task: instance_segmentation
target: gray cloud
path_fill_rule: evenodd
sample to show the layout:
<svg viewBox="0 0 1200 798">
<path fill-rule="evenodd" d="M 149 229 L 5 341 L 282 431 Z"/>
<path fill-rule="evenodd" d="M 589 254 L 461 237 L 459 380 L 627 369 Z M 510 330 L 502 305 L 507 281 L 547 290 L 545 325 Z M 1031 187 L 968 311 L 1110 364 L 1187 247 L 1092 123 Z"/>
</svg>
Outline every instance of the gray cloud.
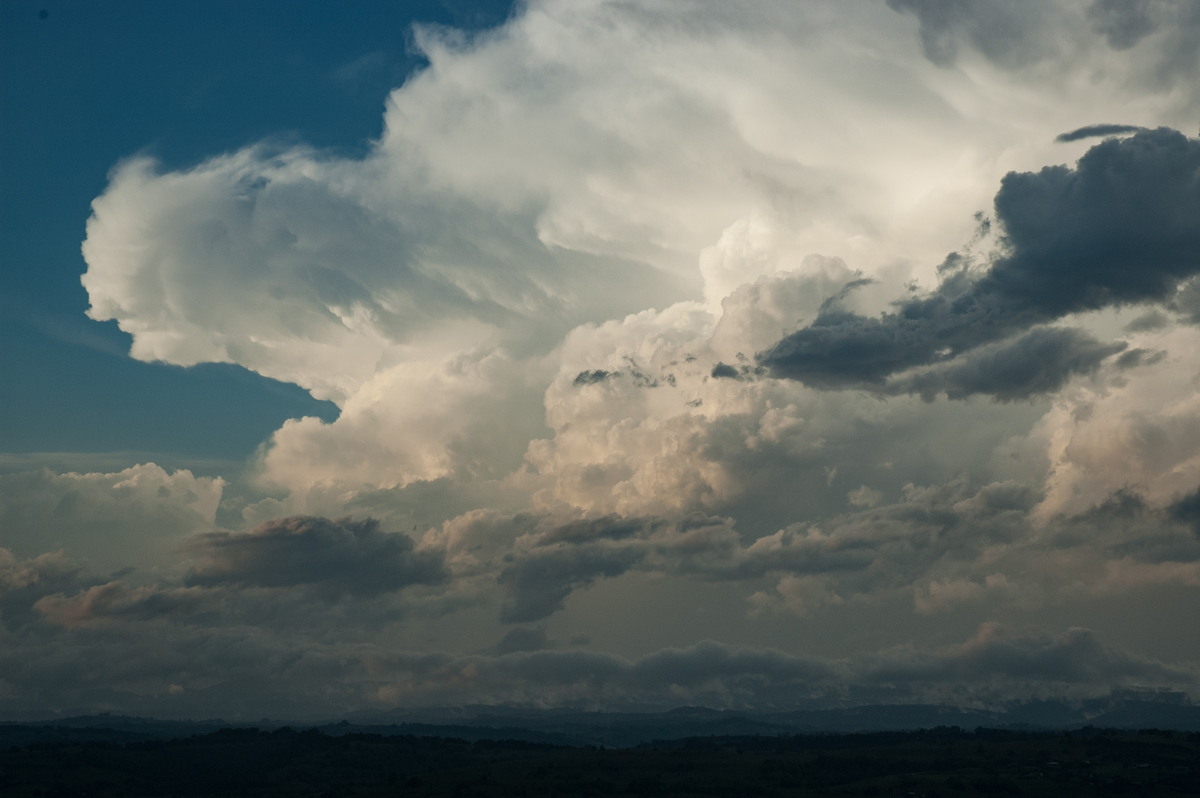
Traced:
<svg viewBox="0 0 1200 798">
<path fill-rule="evenodd" d="M 1115 361 L 1115 365 L 1122 370 L 1136 367 L 1153 365 L 1163 361 L 1167 354 L 1164 350 L 1150 350 L 1142 348 L 1137 348 L 1123 352 Z"/>
<path fill-rule="evenodd" d="M 1168 304 L 1169 309 L 1178 314 L 1184 322 L 1191 324 L 1200 324 L 1200 280 L 1194 278 L 1184 282 L 1177 291 L 1175 295 Z"/>
<path fill-rule="evenodd" d="M 618 576 L 631 568 L 642 558 L 642 552 L 632 548 L 610 548 L 594 546 L 560 546 L 526 555 L 504 568 L 498 578 L 499 583 L 507 589 L 508 599 L 501 609 L 500 620 L 510 623 L 528 622 L 544 618 L 563 608 L 564 600 L 575 590 L 588 585 L 599 578 Z"/>
<path fill-rule="evenodd" d="M 1170 516 L 1178 521 L 1188 524 L 1200 540 L 1200 488 L 1197 491 L 1181 498 L 1169 507 Z"/>
<path fill-rule="evenodd" d="M 1143 76 L 1149 85 L 1157 88 L 1177 81 L 1191 81 L 1199 49 L 1193 35 L 1200 19 L 1195 3 L 1188 0 L 1094 0 L 1085 8 L 1075 3 L 1052 3 L 1030 0 L 887 0 L 887 5 L 896 12 L 910 14 L 918 20 L 921 45 L 926 58 L 944 69 L 954 65 L 964 47 L 976 50 L 995 65 L 1014 72 L 1028 69 L 1080 46 L 1089 52 L 1128 51 L 1147 43 L 1138 53 L 1146 68 Z"/>
<path fill-rule="evenodd" d="M 1011 698 L 1023 692 L 1026 698 L 1064 698 L 1077 697 L 1115 686 L 1173 685 L 1190 686 L 1196 682 L 1197 674 L 1187 668 L 1169 666 L 1103 645 L 1089 629 L 1073 628 L 1056 635 L 1039 632 L 1015 633 L 997 624 L 989 623 L 983 625 L 972 639 L 938 652 L 897 652 L 864 669 L 859 678 L 866 684 L 890 683 L 907 684 L 910 691 L 920 691 L 920 684 L 925 683 L 933 689 L 931 696 L 945 701 L 957 685 L 989 685 L 995 694 Z"/>
<path fill-rule="evenodd" d="M 889 383 L 888 390 L 894 393 L 918 393 L 928 401 L 941 393 L 952 399 L 960 399 L 977 394 L 989 395 L 1001 401 L 1015 401 L 1059 390 L 1073 375 L 1093 373 L 1105 358 L 1123 351 L 1127 345 L 1122 342 L 1106 344 L 1079 330 L 1041 327 L 1013 340 L 997 345 L 981 347 L 965 360 L 938 367 Z M 1137 364 L 1131 359 L 1120 365 L 1127 366 Z"/>
<path fill-rule="evenodd" d="M 60 553 L 47 553 L 24 561 L 6 548 L 0 548 L 0 628 L 18 629 L 41 618 L 33 608 L 36 602 L 45 596 L 66 591 L 74 591 L 94 584 L 95 580 L 88 577 L 79 566 L 69 560 Z"/>
<path fill-rule="evenodd" d="M 509 654 L 518 652 L 533 651 L 549 648 L 549 640 L 544 629 L 533 627 L 514 627 L 508 631 L 492 649 L 492 653 L 499 655 Z"/>
<path fill-rule="evenodd" d="M 508 597 L 501 611 L 502 622 L 537 621 L 563 609 L 566 597 L 602 578 L 614 578 L 634 569 L 711 578 L 728 578 L 737 570 L 738 538 L 730 520 L 694 514 L 681 518 L 625 518 L 615 515 L 573 521 L 560 525 L 550 524 L 504 558 L 506 563 L 497 579 Z"/>
<path fill-rule="evenodd" d="M 748 596 L 751 608 L 808 614 L 810 604 L 914 596 L 917 612 L 930 613 L 986 598 L 994 605 L 1037 606 L 1070 598 L 1084 583 L 1092 594 L 1119 593 L 1137 585 L 1191 584 L 1200 579 L 1200 542 L 1187 530 L 1189 505 L 1186 499 L 1170 511 L 1152 508 L 1134 493 L 1122 492 L 1081 514 L 1057 517 L 1043 528 L 1034 528 L 1030 517 L 1044 495 L 1018 482 L 997 482 L 980 486 L 962 476 L 949 482 L 922 487 L 907 486 L 900 500 L 821 519 L 798 522 L 754 540 L 741 539 L 731 520 L 698 516 L 685 519 L 620 519 L 614 516 L 571 525 L 588 531 L 588 537 L 565 536 L 555 527 L 530 537 L 506 556 L 500 582 L 507 595 L 501 620 L 516 622 L 539 620 L 562 610 L 568 596 L 599 581 L 632 572 L 651 572 L 707 582 L 754 584 L 763 578 L 780 582 L 775 588 Z"/>
<path fill-rule="evenodd" d="M 573 382 L 574 385 L 579 386 L 599 383 L 604 381 L 615 374 L 609 371 L 598 369 L 579 372 Z"/>
<path fill-rule="evenodd" d="M 75 595 L 68 596 L 61 592 L 39 598 L 33 605 L 47 621 L 64 627 L 75 628 L 126 622 L 149 621 L 158 619 L 176 622 L 203 612 L 212 612 L 220 609 L 221 596 L 199 587 L 181 588 L 164 588 L 157 586 L 132 587 L 121 581 L 111 581 L 103 584 L 93 586 Z"/>
<path fill-rule="evenodd" d="M 1200 142 L 1162 128 L 1096 144 L 1079 161 L 1076 168 L 1048 167 L 1036 173 L 1008 173 L 995 198 L 996 216 L 1002 227 L 1004 252 L 978 277 L 956 255 L 946 261 L 943 284 L 930 295 L 897 303 L 896 310 L 871 319 L 845 310 L 831 301 L 813 322 L 759 354 L 759 361 L 775 375 L 826 388 L 867 387 L 879 390 L 890 375 L 912 367 L 935 364 L 1029 328 L 1074 313 L 1112 306 L 1169 299 L 1180 282 L 1200 271 Z"/>
<path fill-rule="evenodd" d="M 252 629 L 199 630 L 163 628 L 160 634 L 133 637 L 66 631 L 67 637 L 0 651 L 0 678 L 16 689 L 0 696 L 0 711 L 36 704 L 51 710 L 140 712 L 160 717 L 224 717 L 231 720 L 271 716 L 288 719 L 335 717 L 351 711 L 405 707 L 499 704 L 548 708 L 669 708 L 689 703 L 732 709 L 780 709 L 844 705 L 847 696 L 886 697 L 894 704 L 969 698 L 975 705 L 1034 699 L 1103 696 L 1116 687 L 1190 688 L 1197 683 L 1195 668 L 1167 665 L 1108 646 L 1086 629 L 1017 632 L 988 623 L 964 643 L 933 649 L 898 648 L 838 660 L 708 641 L 681 648 L 665 648 L 634 658 L 589 651 L 516 651 L 489 655 L 408 654 L 373 645 L 330 645 L 273 637 Z"/>
<path fill-rule="evenodd" d="M 376 520 L 329 519 L 309 516 L 297 516 L 266 522 L 245 533 L 210 533 L 199 536 L 192 545 L 203 561 L 189 574 L 188 584 L 206 586 L 226 584 L 268 587 L 310 586 L 322 594 L 368 596 L 398 590 L 410 585 L 439 583 L 446 578 L 441 553 L 414 550 L 413 540 L 402 534 L 382 532 Z"/>
<path fill-rule="evenodd" d="M 59 557 L 0 561 L 0 584 L 50 623 L 22 625 L 20 645 L 0 649 L 0 709 L 17 707 L 21 695 L 37 695 L 41 707 L 106 708 L 166 715 L 209 714 L 304 717 L 396 704 L 518 703 L 541 706 L 704 705 L 767 708 L 837 700 L 848 695 L 875 700 L 973 702 L 1103 694 L 1116 686 L 1161 686 L 1188 690 L 1197 683 L 1194 671 L 1108 647 L 1086 630 L 1015 632 L 988 623 L 966 643 L 940 648 L 910 646 L 834 660 L 711 642 L 629 658 L 579 650 L 553 650 L 543 627 L 511 629 L 487 654 L 404 654 L 378 641 L 388 617 L 370 606 L 383 597 L 342 585 L 314 585 L 307 580 L 312 560 L 329 555 L 328 581 L 344 579 L 348 570 L 373 577 L 366 553 L 411 576 L 411 543 L 392 547 L 374 538 L 392 538 L 370 523 L 294 517 L 262 526 L 256 533 L 274 543 L 229 542 L 256 534 L 227 535 L 220 541 L 233 549 L 211 586 L 135 585 L 118 581 L 92 584 Z M 928 582 L 923 602 L 931 613 L 991 590 L 991 613 L 1008 597 L 1044 585 L 1101 592 L 1138 584 L 1195 583 L 1200 543 L 1193 531 L 1195 495 L 1159 511 L 1128 493 L 1086 513 L 1033 531 L 1027 518 L 1039 495 L 1017 482 L 975 487 L 964 480 L 908 490 L 901 501 L 795 527 L 743 544 L 728 519 L 699 516 L 673 520 L 606 516 L 557 524 L 544 519 L 494 562 L 507 595 L 506 620 L 525 622 L 553 614 L 574 590 L 639 569 L 725 583 L 774 576 L 822 580 L 806 590 L 794 582 L 790 599 L 839 607 L 861 597 L 898 597 Z M 306 591 L 271 590 L 282 583 L 350 595 L 333 605 Z M 266 560 L 278 555 L 289 577 L 267 569 Z M 287 534 L 303 555 L 288 552 Z"/>
<path fill-rule="evenodd" d="M 1130 125 L 1101 123 L 1086 126 L 1058 135 L 1054 141 L 1066 143 L 1094 137 L 1100 137 L 1135 133 L 1145 131 L 1144 127 Z"/>
<path fill-rule="evenodd" d="M 954 64 L 960 41 L 967 41 L 991 60 L 1008 67 L 1022 66 L 1046 53 L 1050 43 L 1043 22 L 1047 14 L 1047 4 L 1022 0 L 1011 2 L 992 2 L 988 0 L 887 0 L 887 5 L 897 12 L 913 14 L 919 20 L 922 49 L 929 60 L 943 67 Z"/>
<path fill-rule="evenodd" d="M 635 659 L 588 651 L 553 651 L 519 652 L 505 655 L 447 658 L 431 670 L 426 662 L 395 661 L 400 685 L 420 684 L 425 695 L 405 694 L 403 698 L 411 702 L 462 701 L 464 696 L 519 705 L 592 707 L 605 705 L 667 708 L 685 704 L 748 708 L 777 706 L 826 696 L 837 692 L 837 680 L 847 674 L 843 664 L 771 650 L 740 647 L 705 641 L 685 648 L 663 649 Z"/>
<path fill-rule="evenodd" d="M 1165 5 L 1161 0 L 1093 0 L 1087 11 L 1088 17 L 1095 31 L 1104 36 L 1114 49 L 1123 50 L 1134 46 L 1156 27 L 1152 12 L 1155 8 Z"/>
<path fill-rule="evenodd" d="M 192 534 L 211 529 L 226 481 L 220 478 L 198 477 L 186 470 L 170 472 L 151 462 L 108 473 L 54 473 L 46 469 L 0 475 L 0 528 L 5 532 L 1 543 L 19 556 L 32 556 L 57 549 L 69 558 L 86 561 L 89 567 L 101 571 L 133 566 L 160 565 L 163 559 L 173 557 L 178 544 Z"/>
</svg>

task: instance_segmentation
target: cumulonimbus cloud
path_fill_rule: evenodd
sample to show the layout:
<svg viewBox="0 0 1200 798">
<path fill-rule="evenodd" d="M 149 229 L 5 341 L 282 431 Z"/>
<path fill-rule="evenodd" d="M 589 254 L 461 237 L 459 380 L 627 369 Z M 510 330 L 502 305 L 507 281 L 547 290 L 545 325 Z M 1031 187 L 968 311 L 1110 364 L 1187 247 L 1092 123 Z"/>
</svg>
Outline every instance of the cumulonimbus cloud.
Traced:
<svg viewBox="0 0 1200 798">
<path fill-rule="evenodd" d="M 1200 408 L 1195 389 L 1198 308 L 1196 141 L 1159 125 L 1191 129 L 1198 106 L 1195 2 L 755 2 L 734 7 L 697 0 L 644 4 L 533 0 L 501 27 L 472 37 L 425 29 L 414 37 L 429 63 L 388 97 L 384 133 L 362 158 L 267 143 L 176 169 L 136 157 L 116 167 L 87 227 L 85 282 L 94 318 L 117 320 L 141 360 L 233 362 L 339 402 L 339 420 L 289 419 L 263 447 L 245 484 L 145 465 L 114 474 L 0 475 L 0 521 L 21 526 L 0 566 L 1 641 L 0 697 L 39 691 L 63 705 L 234 707 L 253 691 L 261 708 L 306 705 L 333 713 L 400 702 L 514 701 L 560 705 L 660 699 L 740 707 L 852 694 L 919 700 L 1098 693 L 1114 685 L 1158 684 L 1195 690 L 1192 669 L 1156 661 L 1195 650 L 1187 639 L 1128 656 L 1085 633 L 1006 632 L 995 623 L 1045 608 L 1095 627 L 1119 594 L 1131 616 L 1161 617 L 1157 601 L 1200 580 L 1194 506 L 1200 478 Z M 612 602 L 636 609 L 643 637 L 613 618 Z M 851 626 L 884 648 L 869 656 L 840 633 Z M 1092 125 L 1119 106 L 1129 129 Z M 973 214 L 995 200 L 990 233 Z M 794 653 L 820 641 L 827 656 Z M 695 642 L 720 634 L 747 644 Z"/>
</svg>

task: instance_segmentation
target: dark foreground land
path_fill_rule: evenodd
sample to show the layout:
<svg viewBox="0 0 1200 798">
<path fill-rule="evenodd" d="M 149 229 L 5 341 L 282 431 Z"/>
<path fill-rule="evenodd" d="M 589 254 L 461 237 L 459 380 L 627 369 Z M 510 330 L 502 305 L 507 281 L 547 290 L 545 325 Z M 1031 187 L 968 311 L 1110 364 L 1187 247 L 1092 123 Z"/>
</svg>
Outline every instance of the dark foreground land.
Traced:
<svg viewBox="0 0 1200 798">
<path fill-rule="evenodd" d="M 7 796 L 479 796 L 795 796 L 1155 796 L 1200 795 L 1200 732 L 1083 730 L 1068 732 L 965 731 L 953 727 L 913 732 L 765 737 L 694 738 L 621 749 L 558 746 L 538 743 L 369 734 L 328 735 L 319 731 L 228 729 L 182 739 L 127 742 L 84 740 L 34 741 L 0 750 L 0 795 Z"/>
</svg>

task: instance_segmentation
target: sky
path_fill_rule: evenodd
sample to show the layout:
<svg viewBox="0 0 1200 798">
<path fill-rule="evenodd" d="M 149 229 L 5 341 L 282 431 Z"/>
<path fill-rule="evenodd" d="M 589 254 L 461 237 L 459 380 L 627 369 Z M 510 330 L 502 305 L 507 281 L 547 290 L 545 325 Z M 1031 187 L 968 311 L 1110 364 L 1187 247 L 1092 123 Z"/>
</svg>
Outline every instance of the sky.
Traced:
<svg viewBox="0 0 1200 798">
<path fill-rule="evenodd" d="M 699 0 L 386 3 L 8 0 L 0 9 L 0 717 L 103 711 L 183 718 L 325 718 L 409 708 L 477 705 L 628 710 L 695 705 L 746 710 L 927 702 L 979 708 L 1143 690 L 1200 695 L 1200 79 L 1200 4 L 1184 0 L 758 0 L 734 5 Z"/>
</svg>

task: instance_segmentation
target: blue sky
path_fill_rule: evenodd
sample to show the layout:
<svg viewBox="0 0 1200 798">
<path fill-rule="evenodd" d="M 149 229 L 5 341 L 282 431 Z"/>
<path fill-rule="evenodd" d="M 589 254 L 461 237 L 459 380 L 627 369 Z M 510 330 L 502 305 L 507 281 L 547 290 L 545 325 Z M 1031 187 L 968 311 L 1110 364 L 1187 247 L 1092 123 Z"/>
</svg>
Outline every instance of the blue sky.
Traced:
<svg viewBox="0 0 1200 798">
<path fill-rule="evenodd" d="M 525 4 L 261 2 L 3 3 L 0 192 L 0 716 L 105 710 L 175 717 L 327 717 L 400 707 L 464 705 L 777 708 L 916 701 L 999 708 L 1035 698 L 1098 698 L 1129 688 L 1200 696 L 1200 359 L 1200 6 L 1188 0 L 875 1 L 533 0 Z"/>
</svg>

